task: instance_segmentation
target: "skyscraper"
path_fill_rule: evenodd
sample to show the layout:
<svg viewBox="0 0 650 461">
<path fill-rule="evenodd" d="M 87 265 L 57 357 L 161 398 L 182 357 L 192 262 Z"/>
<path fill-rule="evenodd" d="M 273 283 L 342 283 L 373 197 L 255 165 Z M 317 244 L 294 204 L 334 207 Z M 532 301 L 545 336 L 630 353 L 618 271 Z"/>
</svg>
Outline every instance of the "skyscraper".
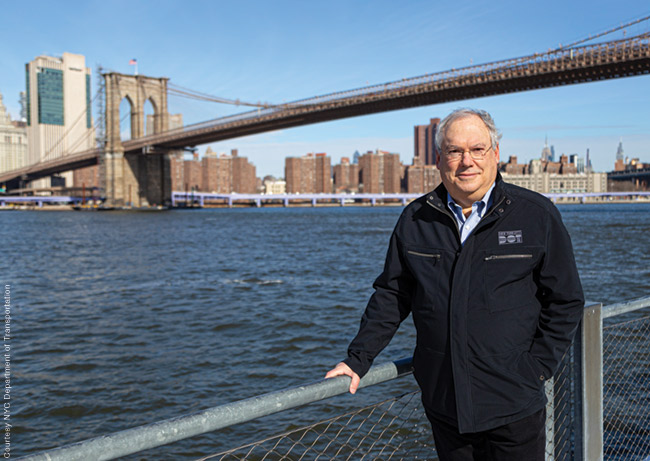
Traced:
<svg viewBox="0 0 650 461">
<path fill-rule="evenodd" d="M 545 140 L 545 144 L 541 154 L 541 160 L 547 162 L 552 162 L 553 160 L 553 154 L 550 147 L 548 145 L 548 138 L 546 135 Z"/>
<path fill-rule="evenodd" d="M 26 163 L 30 165 L 59 158 L 65 155 L 93 148 L 95 143 L 91 107 L 91 70 L 85 66 L 85 56 L 63 52 L 63 57 L 38 56 L 32 61 L 26 64 L 26 90 L 28 150 Z M 50 181 L 40 180 L 31 184 L 37 187 L 50 187 Z M 72 185 L 72 171 L 62 174 L 68 186 Z"/>
<path fill-rule="evenodd" d="M 622 139 L 620 139 L 616 154 L 615 165 L 615 171 L 624 171 L 626 162 L 624 151 L 622 143 Z"/>
</svg>

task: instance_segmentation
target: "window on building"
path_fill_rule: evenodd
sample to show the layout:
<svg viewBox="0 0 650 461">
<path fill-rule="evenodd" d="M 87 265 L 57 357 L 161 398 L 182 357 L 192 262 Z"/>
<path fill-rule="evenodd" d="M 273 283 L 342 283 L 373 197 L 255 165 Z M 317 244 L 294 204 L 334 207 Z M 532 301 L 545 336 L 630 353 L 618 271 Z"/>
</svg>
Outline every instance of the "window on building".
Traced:
<svg viewBox="0 0 650 461">
<path fill-rule="evenodd" d="M 44 124 L 57 125 L 64 126 L 63 89 L 63 71 L 54 69 L 44 68 L 37 74 L 38 98 L 38 109 L 39 123 Z"/>
</svg>

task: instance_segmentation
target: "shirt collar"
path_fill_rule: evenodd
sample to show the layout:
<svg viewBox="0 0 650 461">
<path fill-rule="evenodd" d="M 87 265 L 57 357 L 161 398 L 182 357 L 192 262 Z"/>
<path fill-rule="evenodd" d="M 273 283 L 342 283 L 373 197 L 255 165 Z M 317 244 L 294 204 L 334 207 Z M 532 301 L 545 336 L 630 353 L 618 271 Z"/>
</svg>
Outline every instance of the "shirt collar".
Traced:
<svg viewBox="0 0 650 461">
<path fill-rule="evenodd" d="M 472 214 L 475 209 L 481 219 L 485 213 L 489 208 L 492 202 L 491 195 L 496 183 L 496 180 L 487 191 L 481 200 L 473 203 L 472 208 Z M 462 207 L 458 205 L 447 191 L 447 203 L 449 208 L 457 217 L 461 219 L 461 223 L 465 221 L 465 218 L 462 212 Z"/>
</svg>

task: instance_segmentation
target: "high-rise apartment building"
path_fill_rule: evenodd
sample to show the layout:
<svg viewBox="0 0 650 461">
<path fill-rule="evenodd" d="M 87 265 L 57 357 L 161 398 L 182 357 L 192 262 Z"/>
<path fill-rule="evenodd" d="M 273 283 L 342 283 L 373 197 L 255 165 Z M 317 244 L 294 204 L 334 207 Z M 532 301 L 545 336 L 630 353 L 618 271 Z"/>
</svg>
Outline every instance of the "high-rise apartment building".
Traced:
<svg viewBox="0 0 650 461">
<path fill-rule="evenodd" d="M 258 189 L 255 166 L 249 162 L 247 158 L 239 156 L 237 149 L 233 149 L 230 155 L 217 155 L 209 146 L 200 162 L 196 152 L 191 160 L 183 160 L 183 156 L 178 154 L 172 157 L 170 164 L 172 179 L 172 191 L 197 191 L 223 194 L 240 193 L 244 194 L 256 193 Z"/>
<path fill-rule="evenodd" d="M 324 153 L 313 154 L 311 153 L 301 157 L 289 157 L 285 158 L 285 177 L 287 193 L 293 194 L 300 193 L 331 193 L 332 189 L 331 166 L 331 158 Z"/>
<path fill-rule="evenodd" d="M 402 170 L 399 157 L 399 154 L 377 150 L 374 152 L 370 151 L 360 157 L 359 161 L 360 169 L 360 176 L 364 193 L 371 193 L 375 194 L 384 193 L 399 193 L 401 188 Z"/>
<path fill-rule="evenodd" d="M 409 193 L 426 193 L 436 188 L 441 182 L 440 173 L 436 165 L 425 165 L 421 164 L 418 158 L 414 158 L 414 165 L 409 165 L 406 169 L 406 191 Z"/>
<path fill-rule="evenodd" d="M 184 160 L 182 152 L 176 152 L 171 156 L 170 161 L 170 165 L 171 185 L 172 191 L 185 191 L 184 172 Z"/>
<path fill-rule="evenodd" d="M 429 125 L 419 125 L 414 127 L 414 158 L 419 158 L 423 165 L 435 165 L 436 161 L 437 150 L 435 144 L 435 136 L 440 119 L 438 118 L 431 118 Z"/>
<path fill-rule="evenodd" d="M 28 165 L 59 158 L 65 155 L 93 148 L 95 143 L 91 106 L 91 70 L 85 66 L 85 56 L 63 52 L 63 57 L 38 56 L 32 61 L 26 64 L 26 92 L 28 153 L 26 161 Z M 33 187 L 47 187 L 52 184 L 46 180 L 32 182 Z M 62 174 L 68 186 L 72 185 L 72 171 Z"/>
<path fill-rule="evenodd" d="M 334 166 L 333 171 L 333 175 L 334 189 L 336 193 L 342 193 L 357 192 L 359 188 L 359 164 L 350 163 L 350 159 L 347 157 L 342 157 L 340 164 Z"/>
<path fill-rule="evenodd" d="M 187 191 L 202 191 L 202 180 L 203 180 L 201 168 L 201 163 L 198 159 L 198 153 L 194 153 L 192 159 L 183 161 L 183 178 L 184 186 L 182 190 Z"/>
<path fill-rule="evenodd" d="M 0 93 L 0 173 L 21 168 L 25 165 L 25 161 L 27 146 L 27 141 L 25 123 L 20 121 L 13 121 L 7 112 L 2 100 L 2 96 Z"/>
<path fill-rule="evenodd" d="M 257 193 L 257 186 L 256 169 L 254 165 L 250 163 L 246 157 L 239 157 L 237 149 L 232 149 L 230 160 L 232 164 L 231 171 L 231 192 L 244 194 Z"/>
</svg>

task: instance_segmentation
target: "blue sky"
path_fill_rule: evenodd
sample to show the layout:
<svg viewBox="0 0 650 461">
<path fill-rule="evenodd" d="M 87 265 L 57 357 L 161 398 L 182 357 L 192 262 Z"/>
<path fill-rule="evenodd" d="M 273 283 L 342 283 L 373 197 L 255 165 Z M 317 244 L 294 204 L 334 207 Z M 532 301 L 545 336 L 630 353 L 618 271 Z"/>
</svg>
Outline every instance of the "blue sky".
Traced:
<svg viewBox="0 0 650 461">
<path fill-rule="evenodd" d="M 59 55 L 66 51 L 85 55 L 87 65 L 95 71 L 96 66 L 131 74 L 130 58 L 137 58 L 140 74 L 170 77 L 170 83 L 226 98 L 278 103 L 456 68 L 540 52 L 587 37 L 650 14 L 648 0 L 604 1 L 486 2 L 383 1 L 210 1 L 124 0 L 50 2 L 40 0 L 28 2 L 4 2 L 0 8 L 0 92 L 12 117 L 19 115 L 18 93 L 24 90 L 24 64 L 40 54 Z M 521 161 L 539 157 L 547 135 L 557 154 L 585 153 L 588 147 L 596 171 L 611 171 L 618 142 L 622 139 L 626 154 L 650 163 L 650 75 L 483 98 L 372 115 L 261 134 L 212 144 L 213 151 L 226 152 L 235 147 L 257 166 L 257 174 L 283 176 L 284 157 L 304 155 L 309 152 L 327 152 L 336 164 L 341 157 L 378 148 L 400 153 L 403 162 L 410 163 L 413 155 L 413 126 L 462 106 L 483 108 L 491 112 L 503 134 L 501 156 L 517 155 Z M 186 125 L 246 110 L 236 107 L 169 97 L 170 113 L 183 113 Z M 629 29 L 628 34 L 649 31 L 649 21 Z M 208 146 L 199 146 L 201 155 Z"/>
</svg>

